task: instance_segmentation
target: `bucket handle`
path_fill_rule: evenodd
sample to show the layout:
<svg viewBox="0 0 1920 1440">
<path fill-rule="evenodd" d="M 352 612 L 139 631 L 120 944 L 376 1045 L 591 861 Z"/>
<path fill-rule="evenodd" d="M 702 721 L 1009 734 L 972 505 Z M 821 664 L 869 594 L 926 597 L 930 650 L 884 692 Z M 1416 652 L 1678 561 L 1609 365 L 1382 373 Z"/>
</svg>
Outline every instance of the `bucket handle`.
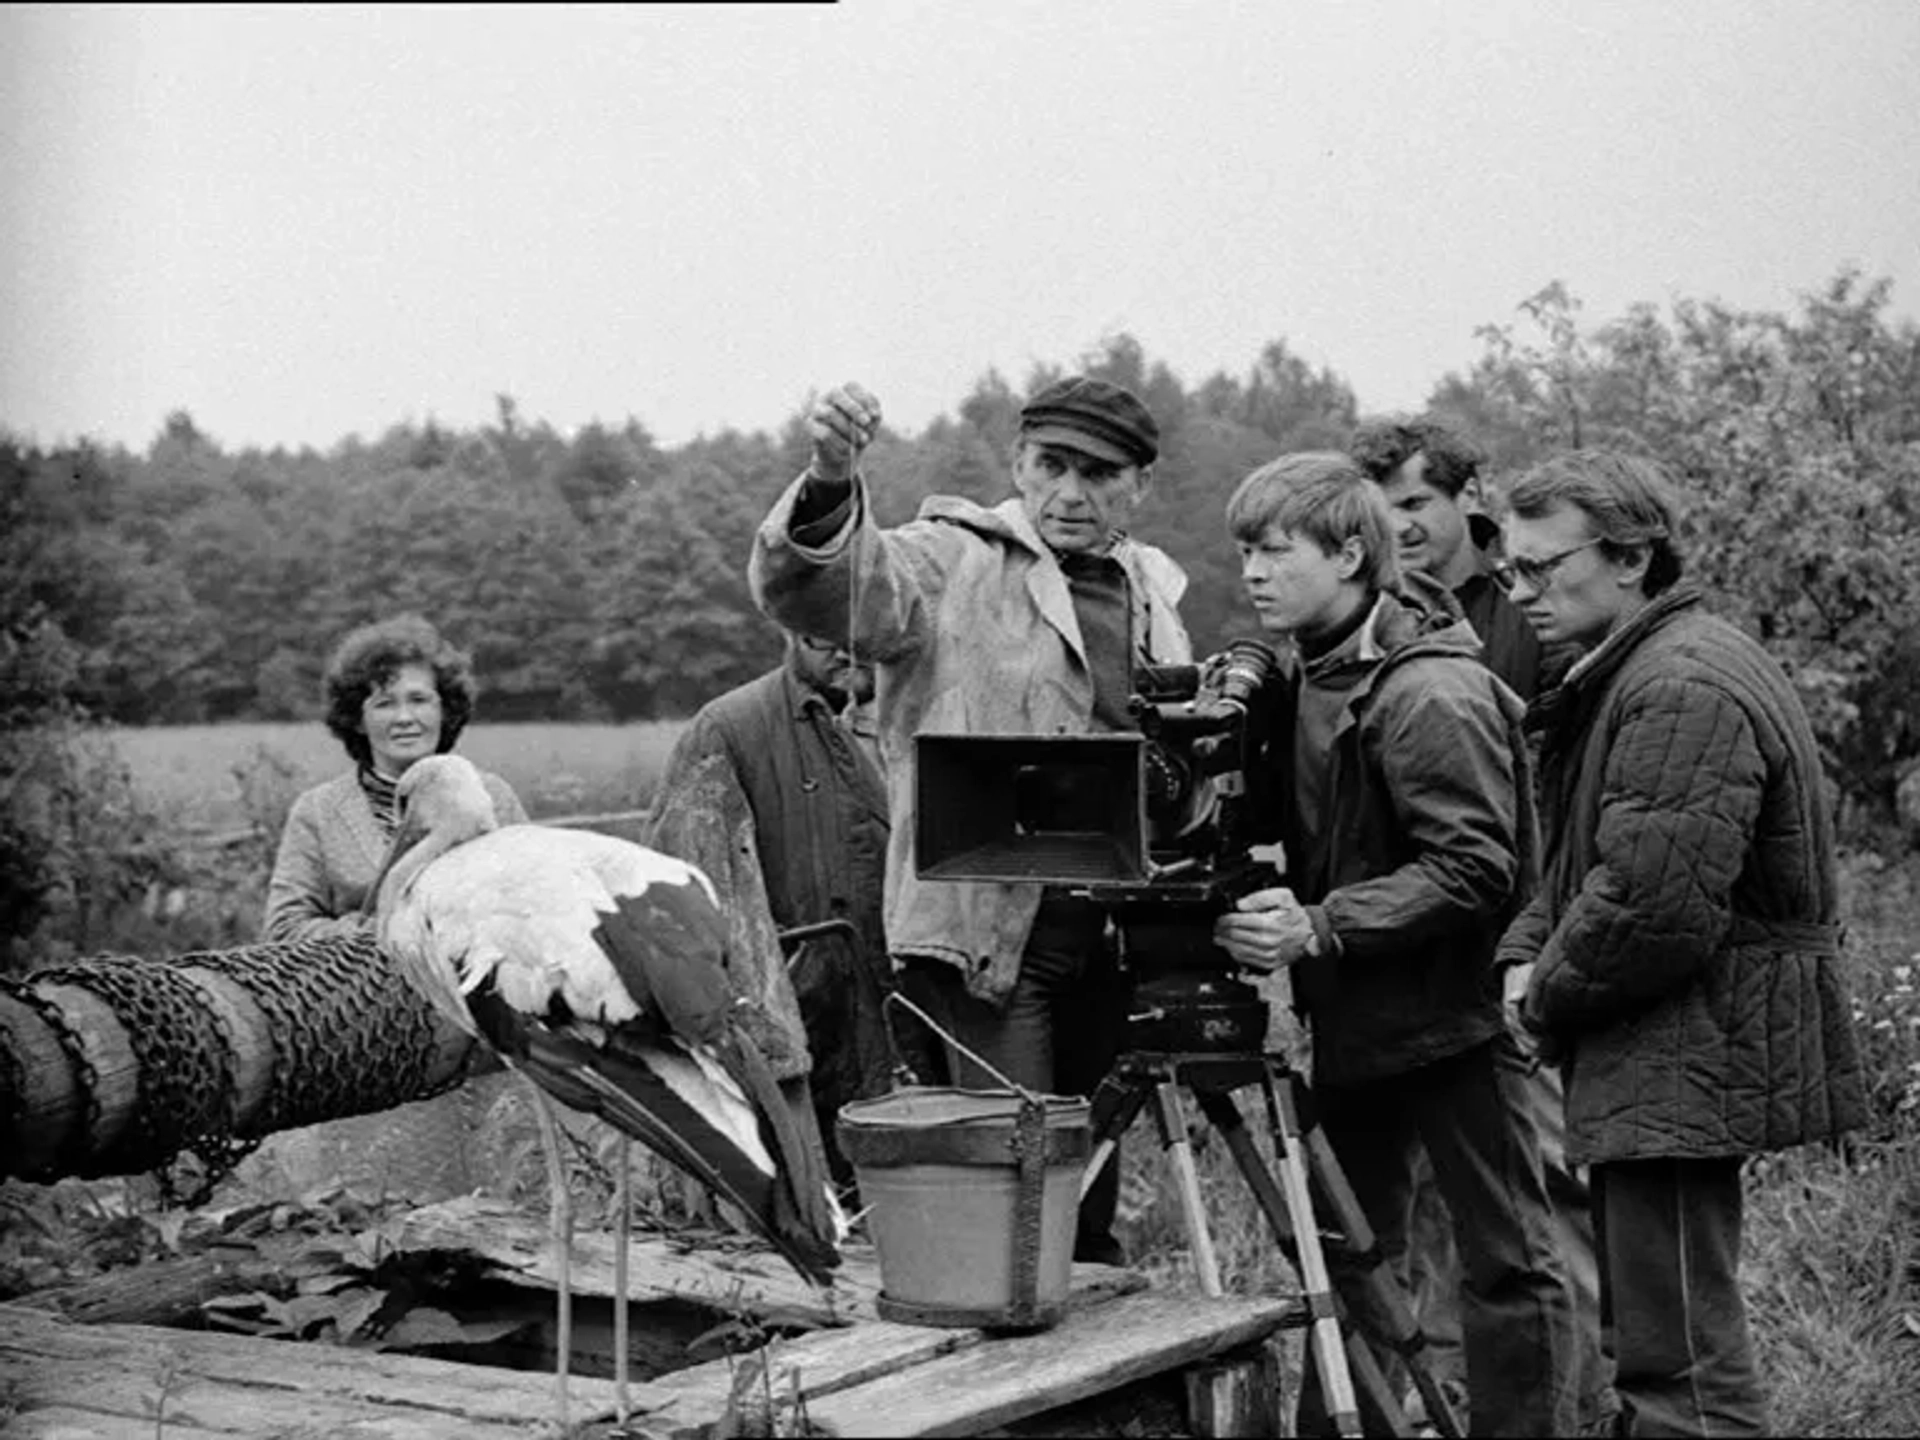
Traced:
<svg viewBox="0 0 1920 1440">
<path fill-rule="evenodd" d="M 1016 1093 L 1027 1103 L 1040 1103 L 1041 1096 L 1014 1081 L 973 1050 L 958 1040 L 921 1007 L 895 989 L 886 994 L 884 1005 L 899 1005 L 920 1019 L 940 1039 L 970 1060 L 1003 1087 Z M 891 1031 L 891 1016 L 888 1021 Z"/>
<path fill-rule="evenodd" d="M 1044 1097 L 1018 1084 L 952 1035 L 921 1007 L 894 989 L 886 995 L 883 1007 L 891 1037 L 891 1018 L 884 1006 L 897 1003 L 915 1015 L 940 1038 L 1020 1098 L 1012 1146 L 1016 1167 L 1014 1215 L 1010 1238 L 1011 1249 L 1010 1304 L 1006 1315 L 1009 1325 L 1023 1329 L 1041 1323 L 1042 1315 L 1038 1299 L 1040 1246 L 1043 1233 L 1046 1124 Z"/>
</svg>

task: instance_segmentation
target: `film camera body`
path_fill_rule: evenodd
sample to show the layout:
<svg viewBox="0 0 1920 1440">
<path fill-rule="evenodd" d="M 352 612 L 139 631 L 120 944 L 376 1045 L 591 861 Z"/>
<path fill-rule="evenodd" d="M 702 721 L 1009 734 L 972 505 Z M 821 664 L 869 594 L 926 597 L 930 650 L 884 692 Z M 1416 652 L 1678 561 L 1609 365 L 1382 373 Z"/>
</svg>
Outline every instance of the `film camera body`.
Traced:
<svg viewBox="0 0 1920 1440">
<path fill-rule="evenodd" d="M 1256 737 L 1250 720 L 1258 693 L 1279 663 L 1262 643 L 1244 639 L 1201 665 L 1139 667 L 1129 708 L 1138 731 L 1072 736 L 920 735 L 916 740 L 916 858 L 922 879 L 1038 882 L 1087 894 L 1114 916 L 1136 986 L 1127 1044 L 1131 1049 L 1162 1052 L 1248 1052 L 1263 1049 L 1268 1013 L 1254 988 L 1233 976 L 1233 962 L 1211 942 L 1212 922 L 1242 895 L 1273 882 L 1273 870 L 1251 858 L 1246 773 Z"/>
</svg>

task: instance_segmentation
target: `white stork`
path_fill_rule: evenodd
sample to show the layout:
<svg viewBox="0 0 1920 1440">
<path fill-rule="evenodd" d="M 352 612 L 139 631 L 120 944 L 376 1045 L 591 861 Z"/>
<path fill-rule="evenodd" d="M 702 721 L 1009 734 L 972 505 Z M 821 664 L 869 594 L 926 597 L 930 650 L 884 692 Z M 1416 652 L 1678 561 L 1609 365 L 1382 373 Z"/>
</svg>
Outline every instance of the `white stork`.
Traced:
<svg viewBox="0 0 1920 1440">
<path fill-rule="evenodd" d="M 527 824 L 499 827 L 480 773 L 464 758 L 438 754 L 410 765 L 397 784 L 400 817 L 391 849 L 372 893 L 380 942 L 412 985 L 441 1013 L 533 1081 L 552 1183 L 560 1310 L 557 1367 L 560 1421 L 564 1432 L 570 1324 L 570 1208 L 554 1119 L 545 1096 L 603 1118 L 720 1193 L 809 1281 L 826 1284 L 847 1228 L 816 1149 L 805 1142 L 759 1048 L 742 1025 L 723 966 L 726 925 L 709 878 L 689 864 L 639 845 L 592 832 Z M 627 1156 L 621 1152 L 615 1363 L 621 1421 L 627 1412 L 626 1316 Z"/>
</svg>

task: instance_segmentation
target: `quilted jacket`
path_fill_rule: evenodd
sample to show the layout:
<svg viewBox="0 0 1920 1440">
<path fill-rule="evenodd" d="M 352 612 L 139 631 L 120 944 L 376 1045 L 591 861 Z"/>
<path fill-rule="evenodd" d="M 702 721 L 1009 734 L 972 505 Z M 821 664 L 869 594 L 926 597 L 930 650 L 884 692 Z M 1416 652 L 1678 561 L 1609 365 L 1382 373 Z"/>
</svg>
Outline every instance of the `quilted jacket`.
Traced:
<svg viewBox="0 0 1920 1440">
<path fill-rule="evenodd" d="M 1757 1153 L 1830 1137 L 1864 1122 L 1864 1093 L 1842 971 L 1833 839 L 1816 747 L 1803 709 L 1787 677 L 1756 642 L 1700 608 L 1698 592 L 1686 585 L 1657 596 L 1534 705 L 1527 723 L 1541 732 L 1541 824 L 1548 843 L 1543 887 L 1501 941 L 1499 963 L 1535 962 L 1523 1018 L 1565 1060 L 1570 1161 L 1580 1163 L 1661 1157 L 1705 1158 Z"/>
<path fill-rule="evenodd" d="M 885 930 L 893 953 L 938 959 L 959 967 L 975 997 L 999 1005 L 1011 993 L 1042 892 L 1039 884 L 919 880 L 915 872 L 914 736 L 924 733 L 992 735 L 1074 735 L 1091 730 L 1094 686 L 1068 582 L 1016 497 L 990 509 L 957 497 L 931 496 L 913 522 L 886 531 L 873 524 L 861 482 L 854 487 L 854 522 L 818 549 L 798 545 L 790 531 L 804 476 L 783 493 L 756 535 L 748 572 L 756 602 L 789 630 L 835 638 L 849 635 L 849 614 L 858 604 L 850 635 L 856 652 L 875 663 L 878 725 L 892 824 L 885 879 Z M 1163 551 L 1123 538 L 1111 553 L 1127 574 L 1135 658 L 1170 664 L 1191 661 L 1191 645 L 1177 611 L 1185 575 Z"/>
</svg>

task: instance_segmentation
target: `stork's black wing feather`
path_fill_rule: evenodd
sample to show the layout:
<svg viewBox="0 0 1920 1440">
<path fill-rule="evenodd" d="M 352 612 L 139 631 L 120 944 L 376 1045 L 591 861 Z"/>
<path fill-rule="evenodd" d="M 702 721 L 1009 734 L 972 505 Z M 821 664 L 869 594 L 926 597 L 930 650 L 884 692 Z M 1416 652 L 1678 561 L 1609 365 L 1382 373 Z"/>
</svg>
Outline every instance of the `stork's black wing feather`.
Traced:
<svg viewBox="0 0 1920 1440">
<path fill-rule="evenodd" d="M 702 884 L 690 876 L 683 884 L 654 880 L 637 893 L 616 893 L 612 911 L 603 910 L 593 936 L 629 992 L 644 1009 L 650 999 L 672 1032 L 689 1042 L 711 1044 L 721 1035 L 734 998 L 725 967 L 727 923 Z"/>
</svg>

